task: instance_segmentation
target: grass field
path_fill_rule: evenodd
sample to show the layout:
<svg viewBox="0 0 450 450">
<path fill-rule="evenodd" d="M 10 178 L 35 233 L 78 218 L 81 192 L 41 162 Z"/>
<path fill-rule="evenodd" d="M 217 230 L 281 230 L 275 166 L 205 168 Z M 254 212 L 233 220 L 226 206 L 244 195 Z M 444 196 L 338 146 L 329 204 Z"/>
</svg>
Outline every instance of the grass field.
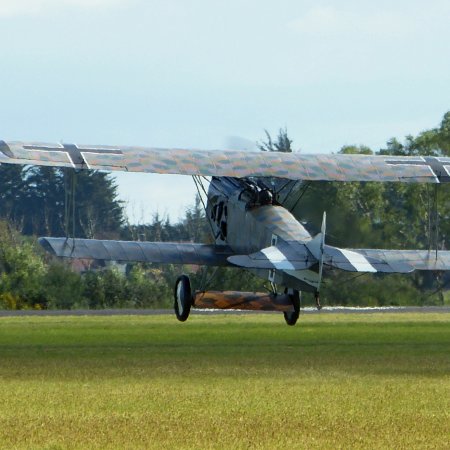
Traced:
<svg viewBox="0 0 450 450">
<path fill-rule="evenodd" d="M 171 316 L 58 317 L 0 318 L 0 447 L 36 449 L 155 448 L 284 448 L 450 448 L 450 314 L 383 314 L 370 315 L 305 315 L 296 327 L 286 327 L 281 315 L 194 316 L 182 325 Z"/>
</svg>

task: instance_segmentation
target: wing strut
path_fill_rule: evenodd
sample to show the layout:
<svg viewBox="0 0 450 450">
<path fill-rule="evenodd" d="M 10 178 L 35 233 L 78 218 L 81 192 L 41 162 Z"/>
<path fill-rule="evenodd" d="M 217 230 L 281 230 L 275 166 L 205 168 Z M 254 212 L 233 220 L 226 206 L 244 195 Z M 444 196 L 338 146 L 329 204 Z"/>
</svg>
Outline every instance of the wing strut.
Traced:
<svg viewBox="0 0 450 450">
<path fill-rule="evenodd" d="M 435 193 L 434 204 L 435 202 L 435 212 L 434 210 L 435 216 L 435 242 L 436 246 L 435 251 L 435 258 L 437 261 L 438 257 L 439 236 L 439 223 L 438 202 L 438 184 L 436 184 L 434 189 Z"/>
<path fill-rule="evenodd" d="M 65 219 L 64 217 L 65 224 L 66 242 L 71 236 L 73 241 L 72 252 L 73 252 L 75 248 L 76 226 L 76 196 L 77 174 L 76 170 L 66 168 L 64 169 L 65 201 Z M 72 232 L 70 232 L 70 216 L 72 221 Z"/>
<path fill-rule="evenodd" d="M 324 210 L 321 231 L 320 249 L 319 270 L 319 279 L 317 289 L 315 295 L 315 299 L 317 308 L 319 311 L 322 307 L 320 303 L 320 290 L 322 279 L 323 274 L 324 254 L 325 241 L 326 227 L 326 213 Z"/>
<path fill-rule="evenodd" d="M 308 249 L 318 261 L 319 263 L 318 281 L 316 290 L 314 295 L 315 295 L 316 306 L 319 311 L 322 307 L 320 303 L 320 289 L 322 280 L 323 272 L 325 244 L 326 226 L 326 213 L 324 210 L 321 231 L 321 232 L 315 236 L 312 240 L 305 244 Z"/>
<path fill-rule="evenodd" d="M 434 186 L 433 199 L 432 203 L 430 199 L 430 194 L 428 184 L 427 187 L 427 204 L 428 226 L 428 251 L 430 254 L 434 245 L 435 249 L 435 260 L 437 261 L 438 257 L 439 241 L 439 222 L 438 199 L 438 184 Z M 432 235 L 434 230 L 434 236 Z"/>
</svg>

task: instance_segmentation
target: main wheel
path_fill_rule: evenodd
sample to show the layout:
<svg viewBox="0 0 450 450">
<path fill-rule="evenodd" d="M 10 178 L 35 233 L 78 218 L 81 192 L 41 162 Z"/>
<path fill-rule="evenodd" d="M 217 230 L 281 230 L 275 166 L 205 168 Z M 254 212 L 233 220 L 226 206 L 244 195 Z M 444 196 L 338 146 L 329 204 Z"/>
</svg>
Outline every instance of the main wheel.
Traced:
<svg viewBox="0 0 450 450">
<path fill-rule="evenodd" d="M 181 275 L 177 280 L 175 284 L 174 295 L 174 306 L 175 314 L 178 320 L 182 322 L 186 321 L 189 316 L 192 302 L 191 287 L 189 277 L 185 275 Z"/>
<path fill-rule="evenodd" d="M 294 309 L 294 311 L 284 312 L 284 318 L 288 326 L 294 326 L 296 323 L 299 317 L 300 313 L 300 292 L 296 290 L 292 290 L 290 289 L 285 292 L 289 295 L 290 299 L 291 298 Z"/>
</svg>

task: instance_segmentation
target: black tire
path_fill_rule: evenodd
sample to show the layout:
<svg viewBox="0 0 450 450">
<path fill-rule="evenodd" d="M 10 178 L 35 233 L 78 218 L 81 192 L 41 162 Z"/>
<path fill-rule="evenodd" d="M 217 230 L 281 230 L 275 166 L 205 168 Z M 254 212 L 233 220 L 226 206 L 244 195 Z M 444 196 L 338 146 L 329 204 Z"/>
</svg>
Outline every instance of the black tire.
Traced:
<svg viewBox="0 0 450 450">
<path fill-rule="evenodd" d="M 178 320 L 182 322 L 186 321 L 189 316 L 192 303 L 191 287 L 189 277 L 185 275 L 181 275 L 177 280 L 175 284 L 174 295 L 174 306 L 175 314 Z"/>
<path fill-rule="evenodd" d="M 296 290 L 292 290 L 294 291 L 287 291 L 288 294 L 292 301 L 294 307 L 294 311 L 287 312 L 283 312 L 285 321 L 287 325 L 292 326 L 296 324 L 300 314 L 300 292 Z"/>
</svg>

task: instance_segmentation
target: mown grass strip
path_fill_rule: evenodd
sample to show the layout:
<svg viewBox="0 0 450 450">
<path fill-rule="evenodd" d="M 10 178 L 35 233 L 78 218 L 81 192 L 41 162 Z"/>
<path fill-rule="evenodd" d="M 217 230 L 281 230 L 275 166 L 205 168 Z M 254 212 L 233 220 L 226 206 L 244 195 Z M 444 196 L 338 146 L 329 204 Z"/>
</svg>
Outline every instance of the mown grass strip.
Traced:
<svg viewBox="0 0 450 450">
<path fill-rule="evenodd" d="M 0 326 L 0 448 L 347 448 L 445 448 L 450 441 L 450 314 L 383 314 L 370 315 L 334 315 L 304 316 L 297 327 L 286 327 L 280 315 L 222 316 L 195 316 L 182 325 L 169 316 L 62 317 L 37 317 L 1 318 Z"/>
</svg>

